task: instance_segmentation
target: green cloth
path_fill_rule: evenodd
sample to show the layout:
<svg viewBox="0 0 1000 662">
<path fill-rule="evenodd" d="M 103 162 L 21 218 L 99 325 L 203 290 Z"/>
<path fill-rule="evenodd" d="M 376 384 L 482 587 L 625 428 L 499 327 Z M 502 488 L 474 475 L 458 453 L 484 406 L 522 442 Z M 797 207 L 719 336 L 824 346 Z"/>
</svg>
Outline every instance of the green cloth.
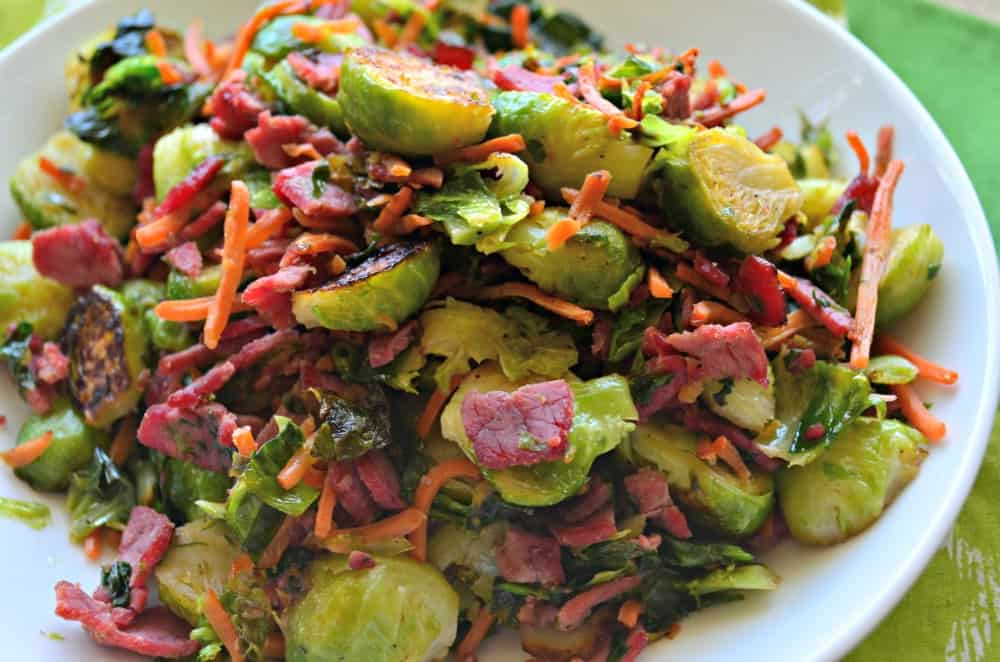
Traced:
<svg viewBox="0 0 1000 662">
<path fill-rule="evenodd" d="M 969 172 L 992 226 L 994 236 L 1000 244 L 1000 175 L 996 150 L 989 147 L 1000 133 L 1000 27 L 939 7 L 924 0 L 852 0 L 848 2 L 849 28 L 891 66 L 918 96 L 944 130 Z M 909 594 L 867 640 L 848 656 L 847 662 L 1000 661 L 1000 537 L 997 533 L 996 495 L 1000 495 L 1000 415 L 990 449 L 975 486 L 944 549 L 935 558 Z M 75 4 L 80 0 L 41 3 L 36 0 L 0 0 L 0 48 L 32 25 L 54 5 Z"/>
<path fill-rule="evenodd" d="M 989 219 L 995 241 L 1000 246 L 1000 169 L 997 165 L 997 138 L 1000 134 L 1000 26 L 920 0 L 848 0 L 849 28 L 887 63 L 917 95 L 942 128 L 967 169 Z M 939 552 L 910 592 L 870 637 L 846 658 L 848 662 L 923 661 L 948 661 L 979 662 L 1000 660 L 1000 540 L 997 498 L 1000 493 L 1000 419 L 998 415 L 985 463 L 944 549 Z"/>
</svg>

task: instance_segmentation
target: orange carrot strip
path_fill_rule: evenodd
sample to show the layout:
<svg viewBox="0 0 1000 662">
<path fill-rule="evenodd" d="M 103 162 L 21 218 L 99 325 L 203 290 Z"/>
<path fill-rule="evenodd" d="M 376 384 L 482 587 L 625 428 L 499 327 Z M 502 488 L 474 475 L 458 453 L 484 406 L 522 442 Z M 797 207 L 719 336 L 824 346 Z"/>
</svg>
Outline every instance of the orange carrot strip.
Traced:
<svg viewBox="0 0 1000 662">
<path fill-rule="evenodd" d="M 208 311 L 203 332 L 205 345 L 211 349 L 216 348 L 229 319 L 243 272 L 246 253 L 246 238 L 248 229 L 250 196 L 248 189 L 242 181 L 236 180 L 231 185 L 230 203 L 224 223 L 223 239 L 223 252 L 220 282 L 211 306 Z"/>
<path fill-rule="evenodd" d="M 461 382 L 462 376 L 454 376 L 451 381 L 448 392 L 437 389 L 430 396 L 416 424 L 416 432 L 420 438 L 426 439 L 445 404 L 448 398 L 455 390 Z"/>
<path fill-rule="evenodd" d="M 260 556 L 257 563 L 257 567 L 266 570 L 274 567 L 278 564 L 291 542 L 293 533 L 298 525 L 295 518 L 287 515 L 283 520 L 279 528 Z"/>
<path fill-rule="evenodd" d="M 553 86 L 553 93 L 558 97 L 576 104 L 581 104 L 580 100 L 574 95 L 564 83 L 555 83 Z"/>
<path fill-rule="evenodd" d="M 187 222 L 188 208 L 186 207 L 165 215 L 153 221 L 140 226 L 135 229 L 135 239 L 140 248 L 150 251 L 154 250 L 166 243 L 173 235 L 181 230 Z"/>
<path fill-rule="evenodd" d="M 638 619 L 643 610 L 643 606 L 641 602 L 637 600 L 628 600 L 621 605 L 618 613 L 617 620 L 627 628 L 631 629 L 638 623 Z"/>
<path fill-rule="evenodd" d="M 730 293 L 727 288 L 717 286 L 707 280 L 698 272 L 692 267 L 685 262 L 679 262 L 676 266 L 675 275 L 681 280 L 705 292 L 718 299 L 725 301 L 729 299 Z"/>
<path fill-rule="evenodd" d="M 478 648 L 487 635 L 495 620 L 495 616 L 483 605 L 467 633 L 455 651 L 455 659 L 464 662 L 475 658 L 475 653 Z"/>
<path fill-rule="evenodd" d="M 800 332 L 818 325 L 816 321 L 804 310 L 800 308 L 789 314 L 785 324 L 778 327 L 769 328 L 763 327 L 758 330 L 763 345 L 766 350 L 772 349 Z"/>
<path fill-rule="evenodd" d="M 512 42 L 516 49 L 523 49 L 527 47 L 530 42 L 530 23 L 531 15 L 529 6 L 520 2 L 514 6 L 511 11 L 510 22 Z"/>
<path fill-rule="evenodd" d="M 380 211 L 372 226 L 375 231 L 382 235 L 390 234 L 395 224 L 409 207 L 414 197 L 414 190 L 408 186 L 403 186 Z"/>
<path fill-rule="evenodd" d="M 162 81 L 166 85 L 173 85 L 183 81 L 183 76 L 173 64 L 166 60 L 161 60 L 156 63 L 156 65 Z"/>
<path fill-rule="evenodd" d="M 241 574 L 248 573 L 253 571 L 254 565 L 252 558 L 247 553 L 242 553 L 232 561 L 230 571 L 230 577 L 234 578 Z"/>
<path fill-rule="evenodd" d="M 593 204 L 593 214 L 615 225 L 628 234 L 646 240 L 660 238 L 666 235 L 663 231 L 645 222 L 638 216 L 604 201 L 600 201 Z M 568 188 L 562 188 L 562 195 L 566 202 L 571 204 L 577 200 L 580 195 L 580 191 Z"/>
<path fill-rule="evenodd" d="M 556 222 L 546 233 L 547 244 L 550 251 L 558 250 L 582 228 L 584 224 L 582 221 L 572 218 L 563 218 Z"/>
<path fill-rule="evenodd" d="M 767 132 L 754 140 L 755 144 L 763 151 L 768 151 L 783 139 L 783 130 L 779 127 L 775 126 Z"/>
<path fill-rule="evenodd" d="M 649 90 L 651 86 L 649 82 L 644 80 L 640 82 L 639 86 L 634 93 L 633 97 L 632 112 L 632 118 L 641 121 L 643 117 L 642 103 L 645 95 Z"/>
<path fill-rule="evenodd" d="M 410 14 L 405 24 L 399 33 L 399 37 L 394 45 L 395 49 L 402 49 L 417 42 L 426 24 L 426 16 L 421 10 L 414 10 Z"/>
<path fill-rule="evenodd" d="M 98 527 L 91 532 L 83 541 L 83 549 L 86 557 L 91 560 L 97 560 L 100 558 L 102 549 L 102 527 Z"/>
<path fill-rule="evenodd" d="M 451 479 L 463 477 L 477 479 L 481 479 L 481 472 L 473 463 L 464 458 L 459 458 L 445 461 L 434 466 L 421 478 L 414 495 L 414 507 L 425 515 L 429 514 L 433 500 L 442 487 Z M 427 526 L 423 524 L 409 535 L 409 539 L 414 547 L 412 554 L 415 558 L 422 561 L 426 559 Z"/>
<path fill-rule="evenodd" d="M 377 37 L 387 48 L 394 48 L 398 40 L 398 34 L 395 28 L 388 23 L 385 19 L 379 18 L 373 22 L 373 29 Z"/>
<path fill-rule="evenodd" d="M 239 647 L 239 636 L 231 618 L 224 608 L 216 592 L 211 588 L 207 588 L 202 600 L 202 608 L 204 616 L 215 632 L 231 658 L 232 662 L 244 662 L 245 658 Z"/>
<path fill-rule="evenodd" d="M 350 255 L 359 251 L 359 247 L 352 241 L 334 234 L 324 233 L 320 234 L 314 233 L 304 233 L 294 239 L 289 248 L 294 254 L 302 256 L 315 255 L 327 252 L 333 252 Z"/>
<path fill-rule="evenodd" d="M 880 331 L 875 339 L 874 346 L 877 352 L 881 354 L 892 354 L 900 356 L 908 360 L 916 366 L 919 372 L 919 376 L 928 380 L 947 385 L 955 384 L 958 380 L 959 374 L 921 356 L 894 337 Z"/>
<path fill-rule="evenodd" d="M 259 247 L 265 241 L 280 233 L 293 217 L 291 209 L 285 207 L 280 207 L 265 214 L 248 228 L 245 244 L 247 250 Z"/>
<path fill-rule="evenodd" d="M 322 541 L 325 548 L 336 553 L 346 554 L 357 547 L 359 543 L 363 545 L 376 543 L 385 540 L 409 535 L 425 526 L 427 521 L 427 515 L 416 508 L 409 508 L 369 525 L 347 529 L 335 529 L 326 540 Z"/>
<path fill-rule="evenodd" d="M 149 53 L 158 57 L 166 57 L 168 53 L 165 40 L 163 36 L 157 29 L 154 28 L 147 31 L 145 35 L 145 44 Z"/>
<path fill-rule="evenodd" d="M 723 78 L 728 77 L 728 73 L 725 67 L 717 60 L 713 60 L 708 63 L 708 72 L 711 78 Z"/>
<path fill-rule="evenodd" d="M 691 322 L 692 326 L 696 327 L 708 324 L 721 324 L 723 325 L 747 321 L 747 318 L 735 310 L 721 303 L 710 301 L 699 301 L 692 307 Z"/>
<path fill-rule="evenodd" d="M 46 450 L 50 447 L 53 439 L 53 432 L 50 430 L 30 440 L 20 444 L 0 454 L 0 456 L 7 465 L 13 468 L 20 468 L 32 463 L 44 454 Z"/>
<path fill-rule="evenodd" d="M 877 136 L 874 175 L 880 178 L 885 174 L 887 168 L 893 157 L 894 137 L 894 127 L 891 125 L 885 125 L 879 128 Z"/>
<path fill-rule="evenodd" d="M 278 484 L 285 490 L 291 490 L 301 482 L 309 468 L 314 462 L 309 444 L 304 444 L 291 456 L 286 464 L 279 473 L 277 477 Z"/>
<path fill-rule="evenodd" d="M 203 25 L 200 19 L 196 19 L 189 26 L 184 35 L 184 47 L 185 57 L 194 71 L 204 78 L 210 78 L 214 76 L 214 68 L 210 63 L 206 54 L 206 43 L 203 34 Z"/>
<path fill-rule="evenodd" d="M 649 266 L 647 270 L 647 283 L 651 297 L 662 299 L 671 299 L 674 293 L 673 290 L 657 268 Z"/>
<path fill-rule="evenodd" d="M 545 211 L 546 203 L 544 199 L 541 200 L 536 200 L 532 202 L 529 208 L 529 217 L 533 217 L 541 215 Z M 30 235 L 30 228 L 29 230 L 29 237 Z"/>
<path fill-rule="evenodd" d="M 852 347 L 850 364 L 853 369 L 864 369 L 868 364 L 870 348 L 873 339 L 878 300 L 878 287 L 884 271 L 889 249 L 892 217 L 893 195 L 905 165 L 901 161 L 895 160 L 889 164 L 884 177 L 880 180 L 873 204 L 866 232 L 867 242 L 863 258 L 852 339 L 854 343 Z"/>
<path fill-rule="evenodd" d="M 694 74 L 696 60 L 700 53 L 700 49 L 696 47 L 693 47 L 688 49 L 675 58 L 675 62 L 681 63 L 684 67 L 685 73 L 690 74 Z"/>
<path fill-rule="evenodd" d="M 32 236 L 33 228 L 30 222 L 24 221 L 17 227 L 12 235 L 12 239 L 17 240 L 23 240 L 28 239 Z"/>
<path fill-rule="evenodd" d="M 510 282 L 480 289 L 478 295 L 485 299 L 495 299 L 515 297 L 524 298 L 558 315 L 582 325 L 590 325 L 594 319 L 594 312 L 545 293 L 534 284 L 518 282 Z"/>
<path fill-rule="evenodd" d="M 939 442 L 947 435 L 947 425 L 938 419 L 928 410 L 919 396 L 910 384 L 901 384 L 899 385 L 891 385 L 890 388 L 896 396 L 902 412 L 909 422 L 932 442 Z"/>
<path fill-rule="evenodd" d="M 526 143 L 522 135 L 514 133 L 495 138 L 476 145 L 469 146 L 435 158 L 437 162 L 442 165 L 457 161 L 474 163 L 486 160 L 491 154 L 499 152 L 516 153 L 526 150 Z"/>
<path fill-rule="evenodd" d="M 316 466 L 311 466 L 306 472 L 301 482 L 319 491 L 323 489 L 326 476 L 326 472 L 317 468 Z"/>
<path fill-rule="evenodd" d="M 579 194 L 570 206 L 569 217 L 585 224 L 594 215 L 594 206 L 603 200 L 612 179 L 611 173 L 606 170 L 599 170 L 587 175 L 580 189 Z"/>
<path fill-rule="evenodd" d="M 109 455 L 116 466 L 120 467 L 124 466 L 135 447 L 138 424 L 138 419 L 134 416 L 128 416 L 121 421 L 115 435 L 109 450 Z"/>
<path fill-rule="evenodd" d="M 196 322 L 206 320 L 209 309 L 215 297 L 202 297 L 193 299 L 179 300 L 169 300 L 161 302 L 155 306 L 154 310 L 160 318 L 167 321 L 184 322 Z M 234 301 L 231 313 L 245 312 L 251 308 L 240 301 Z"/>
<path fill-rule="evenodd" d="M 248 426 L 241 426 L 234 431 L 232 435 L 232 441 L 237 450 L 242 457 L 250 457 L 257 449 L 257 445 L 250 427 Z"/>
<path fill-rule="evenodd" d="M 422 227 L 426 227 L 433 224 L 433 220 L 417 214 L 407 214 L 401 218 L 397 226 L 397 232 L 401 235 L 406 235 L 411 233 Z"/>
<path fill-rule="evenodd" d="M 280 15 L 302 13 L 308 8 L 308 4 L 302 0 L 280 0 L 271 4 L 261 7 L 238 32 L 234 44 L 232 53 L 224 74 L 227 75 L 241 66 L 244 58 L 249 49 L 256 34 L 263 25 L 273 18 Z"/>
<path fill-rule="evenodd" d="M 867 149 L 859 135 L 854 130 L 848 130 L 845 135 L 848 143 L 854 152 L 859 162 L 859 169 L 862 174 L 867 174 L 869 170 L 870 160 Z"/>
<path fill-rule="evenodd" d="M 740 113 L 748 110 L 764 102 L 766 98 L 766 91 L 762 89 L 757 89 L 747 92 L 743 92 L 730 102 L 727 106 L 710 109 L 694 117 L 695 121 L 707 127 L 717 126 L 726 120 Z"/>
<path fill-rule="evenodd" d="M 38 159 L 39 168 L 46 174 L 54 179 L 62 186 L 71 192 L 78 193 L 84 190 L 87 186 L 87 181 L 72 171 L 59 166 L 45 156 L 39 156 Z"/>
<path fill-rule="evenodd" d="M 813 252 L 808 255 L 804 263 L 807 270 L 811 272 L 829 265 L 834 255 L 837 245 L 836 237 L 830 236 L 824 236 L 820 241 Z"/>
<path fill-rule="evenodd" d="M 358 28 L 358 22 L 353 16 L 342 19 L 330 20 L 320 24 L 301 22 L 294 23 L 291 29 L 292 35 L 301 41 L 310 44 L 317 44 L 335 33 L 352 33 Z"/>
<path fill-rule="evenodd" d="M 326 538 L 335 527 L 333 517 L 334 511 L 337 501 L 334 480 L 335 471 L 332 462 L 327 471 L 318 503 L 314 531 L 316 537 L 321 539 Z"/>
<path fill-rule="evenodd" d="M 633 128 L 639 124 L 636 120 L 626 117 L 623 111 L 602 96 L 598 89 L 598 82 L 593 63 L 588 61 L 579 68 L 578 77 L 579 88 L 582 96 L 590 105 L 606 116 L 609 120 L 613 118 L 623 118 L 615 121 L 618 128 Z"/>
<path fill-rule="evenodd" d="M 741 479 L 748 480 L 752 475 L 736 448 L 726 436 L 718 436 L 712 444 L 712 449 L 717 457 L 727 464 Z"/>
</svg>

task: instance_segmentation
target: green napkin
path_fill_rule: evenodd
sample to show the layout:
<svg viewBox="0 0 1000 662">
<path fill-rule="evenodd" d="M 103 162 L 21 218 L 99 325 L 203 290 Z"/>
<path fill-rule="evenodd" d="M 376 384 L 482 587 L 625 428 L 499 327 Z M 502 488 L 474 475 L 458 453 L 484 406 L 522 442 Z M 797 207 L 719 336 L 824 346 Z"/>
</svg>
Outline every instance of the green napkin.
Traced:
<svg viewBox="0 0 1000 662">
<path fill-rule="evenodd" d="M 908 84 L 940 125 L 967 168 L 990 221 L 995 240 L 1000 246 L 1000 168 L 997 159 L 1000 131 L 1000 27 L 935 5 L 925 0 L 849 0 L 848 7 L 849 28 L 870 47 Z M 997 498 L 1000 493 L 1000 419 L 998 415 L 987 458 L 971 494 L 947 542 L 912 589 L 886 620 L 847 658 L 848 662 L 935 661 L 982 662 L 1000 660 L 1000 537 Z M 962 439 L 951 439 L 948 443 L 962 443 Z"/>
</svg>

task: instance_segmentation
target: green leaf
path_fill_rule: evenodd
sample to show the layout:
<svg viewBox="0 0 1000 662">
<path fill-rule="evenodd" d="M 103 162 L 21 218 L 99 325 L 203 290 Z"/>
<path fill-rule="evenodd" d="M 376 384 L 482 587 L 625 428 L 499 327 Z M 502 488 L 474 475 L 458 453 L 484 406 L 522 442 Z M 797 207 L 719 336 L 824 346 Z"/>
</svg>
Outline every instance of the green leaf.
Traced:
<svg viewBox="0 0 1000 662">
<path fill-rule="evenodd" d="M 305 441 L 302 431 L 295 423 L 285 417 L 275 416 L 278 429 L 276 437 L 263 443 L 251 456 L 243 473 L 237 480 L 234 491 L 238 488 L 256 496 L 269 506 L 287 515 L 300 516 L 307 510 L 318 497 L 318 491 L 304 483 L 300 483 L 290 490 L 286 490 L 278 484 L 277 477 L 294 453 L 300 449 Z"/>
<path fill-rule="evenodd" d="M 31 353 L 30 344 L 33 332 L 32 324 L 25 322 L 20 322 L 7 337 L 7 339 L 0 348 L 0 356 L 6 364 L 8 370 L 21 390 L 26 391 L 35 388 L 34 377 L 30 368 Z"/>
<path fill-rule="evenodd" d="M 96 448 L 90 465 L 71 475 L 67 503 L 71 518 L 70 537 L 75 542 L 80 542 L 96 529 L 102 526 L 109 526 L 120 530 L 124 529 L 132 509 L 136 504 L 135 490 L 131 482 L 114 464 L 104 450 Z"/>
<path fill-rule="evenodd" d="M 355 401 L 330 392 L 313 392 L 320 402 L 319 419 L 321 423 L 315 437 L 314 455 L 323 459 L 340 461 L 355 459 L 370 451 L 385 447 L 391 442 L 391 433 L 389 425 L 389 406 L 383 389 L 375 384 L 363 389 L 363 393 Z"/>
<path fill-rule="evenodd" d="M 109 593 L 111 605 L 115 607 L 128 607 L 131 599 L 131 589 L 130 582 L 132 574 L 132 568 L 129 562 L 118 560 L 101 569 L 101 586 Z"/>
<path fill-rule="evenodd" d="M 625 309 L 616 317 L 610 340 L 608 360 L 613 363 L 626 360 L 635 354 L 641 346 L 642 339 L 646 328 L 655 325 L 666 311 L 669 303 L 665 300 L 649 298 L 638 307 Z"/>
<path fill-rule="evenodd" d="M 655 114 L 646 114 L 639 125 L 640 132 L 642 136 L 641 141 L 646 146 L 655 148 L 667 146 L 686 139 L 694 133 L 695 129 L 688 125 L 671 123 Z"/>
<path fill-rule="evenodd" d="M 707 567 L 715 565 L 752 562 L 754 557 L 739 546 L 725 543 L 703 543 L 678 540 L 671 537 L 665 537 L 660 551 L 663 558 L 673 565 L 685 568 Z"/>
</svg>

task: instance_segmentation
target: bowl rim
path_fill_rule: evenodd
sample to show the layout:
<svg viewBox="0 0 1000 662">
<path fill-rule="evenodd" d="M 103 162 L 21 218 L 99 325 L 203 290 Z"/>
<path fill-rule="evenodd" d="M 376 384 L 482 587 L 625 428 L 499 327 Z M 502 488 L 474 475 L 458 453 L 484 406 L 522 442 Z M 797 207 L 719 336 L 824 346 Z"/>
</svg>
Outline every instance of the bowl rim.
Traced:
<svg viewBox="0 0 1000 662">
<path fill-rule="evenodd" d="M 902 560 L 893 582 L 874 595 L 872 600 L 844 616 L 837 626 L 838 634 L 828 639 L 829 643 L 800 658 L 817 661 L 836 660 L 846 655 L 866 637 L 902 599 L 922 573 L 951 530 L 973 486 L 988 448 L 995 415 L 1000 404 L 1000 307 L 987 305 L 985 309 L 986 337 L 999 340 L 987 343 L 983 359 L 985 368 L 983 389 L 980 393 L 975 419 L 957 472 L 954 476 L 918 542 Z M 967 223 L 984 286 L 987 302 L 1000 300 L 1000 263 L 983 207 L 961 160 L 937 123 L 911 90 L 884 61 L 845 27 L 804 0 L 769 0 L 782 5 L 799 20 L 818 24 L 842 48 L 849 49 L 871 66 L 875 74 L 886 82 L 889 92 L 909 107 L 917 124 L 948 172 L 961 174 L 954 182 L 954 194 L 963 210 L 962 217 L 972 219 Z M 0 68 L 22 51 L 30 48 L 39 35 L 91 12 L 98 11 L 115 0 L 86 0 L 80 4 L 45 18 L 0 51 Z"/>
</svg>

